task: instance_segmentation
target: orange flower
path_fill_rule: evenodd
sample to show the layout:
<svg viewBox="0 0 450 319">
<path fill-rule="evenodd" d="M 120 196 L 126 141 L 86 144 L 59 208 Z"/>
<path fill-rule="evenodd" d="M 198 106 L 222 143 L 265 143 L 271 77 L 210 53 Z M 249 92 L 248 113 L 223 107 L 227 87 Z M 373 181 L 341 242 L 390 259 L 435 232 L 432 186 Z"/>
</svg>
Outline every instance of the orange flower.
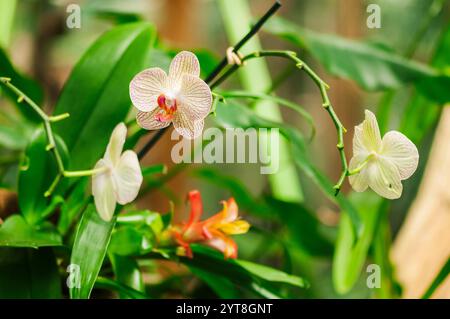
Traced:
<svg viewBox="0 0 450 319">
<path fill-rule="evenodd" d="M 244 234 L 248 231 L 250 224 L 243 220 L 238 220 L 238 206 L 232 197 L 227 201 L 222 201 L 223 207 L 222 211 L 205 220 L 201 221 L 200 219 L 203 212 L 202 200 L 199 191 L 195 190 L 188 193 L 188 198 L 191 208 L 189 219 L 187 223 L 180 224 L 172 226 L 170 231 L 176 244 L 180 246 L 178 253 L 192 258 L 192 251 L 189 245 L 195 242 L 204 244 L 223 252 L 225 258 L 237 258 L 237 245 L 228 235 Z"/>
</svg>

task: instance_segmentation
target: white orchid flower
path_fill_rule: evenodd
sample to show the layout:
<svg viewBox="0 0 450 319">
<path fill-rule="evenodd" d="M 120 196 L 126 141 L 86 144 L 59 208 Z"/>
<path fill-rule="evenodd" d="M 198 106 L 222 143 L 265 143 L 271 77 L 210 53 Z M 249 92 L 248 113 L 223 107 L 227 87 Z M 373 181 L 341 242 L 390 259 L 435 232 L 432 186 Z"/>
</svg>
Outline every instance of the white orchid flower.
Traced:
<svg viewBox="0 0 450 319">
<path fill-rule="evenodd" d="M 354 155 L 349 164 L 349 168 L 350 174 L 349 181 L 354 190 L 358 192 L 364 191 L 369 187 L 381 196 L 390 199 L 396 199 L 400 197 L 402 193 L 402 185 L 401 181 L 409 178 L 416 171 L 418 164 L 419 156 L 417 148 L 406 136 L 399 132 L 395 131 L 390 131 L 381 139 L 380 133 L 376 117 L 371 111 L 365 110 L 365 120 L 359 125 L 355 127 L 353 143 L 353 149 Z"/>
<path fill-rule="evenodd" d="M 124 123 L 119 123 L 114 129 L 110 138 L 104 157 L 97 162 L 94 169 L 95 173 L 92 178 L 92 192 L 97 211 L 103 220 L 110 221 L 114 214 L 116 203 L 123 205 L 131 202 L 137 197 L 143 178 L 140 167 L 138 158 L 135 152 L 128 150 L 122 153 L 123 148 L 126 138 L 127 130 Z"/>
<path fill-rule="evenodd" d="M 130 97 L 134 106 L 139 110 L 136 118 L 139 125 L 143 128 L 150 130 L 160 129 L 166 127 L 172 122 L 176 131 L 185 138 L 192 139 L 200 135 L 203 129 L 204 123 L 204 118 L 209 114 L 212 102 L 212 96 L 210 88 L 204 81 L 199 78 L 200 72 L 200 67 L 198 59 L 193 53 L 186 51 L 182 51 L 175 56 L 170 65 L 168 76 L 161 68 L 149 68 L 137 74 L 130 83 Z"/>
</svg>

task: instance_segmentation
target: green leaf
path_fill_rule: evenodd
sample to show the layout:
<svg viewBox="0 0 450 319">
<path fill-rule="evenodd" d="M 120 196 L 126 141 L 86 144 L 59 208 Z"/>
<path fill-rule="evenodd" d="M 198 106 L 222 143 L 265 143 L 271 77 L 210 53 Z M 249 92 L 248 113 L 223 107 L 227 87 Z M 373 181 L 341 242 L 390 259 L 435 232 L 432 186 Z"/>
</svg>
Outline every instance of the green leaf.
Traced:
<svg viewBox="0 0 450 319">
<path fill-rule="evenodd" d="M 424 294 L 423 293 L 422 299 L 427 299 L 431 297 L 435 291 L 439 286 L 447 277 L 450 273 L 450 257 L 449 257 L 444 265 L 427 290 Z"/>
<path fill-rule="evenodd" d="M 85 211 L 79 224 L 72 251 L 71 260 L 71 264 L 78 265 L 81 270 L 80 275 L 80 288 L 74 287 L 70 289 L 70 297 L 73 299 L 85 299 L 89 297 L 103 263 L 111 236 L 116 220 L 115 218 L 108 222 L 102 220 L 96 211 L 94 205 L 90 204 Z"/>
<path fill-rule="evenodd" d="M 117 221 L 119 225 L 124 225 L 131 226 L 137 228 L 145 226 L 150 229 L 155 236 L 159 235 L 164 228 L 164 224 L 162 220 L 162 217 L 160 213 L 147 210 L 141 210 L 139 211 L 134 211 L 123 213 L 119 215 Z"/>
<path fill-rule="evenodd" d="M 220 277 L 213 274 L 207 270 L 200 269 L 194 266 L 188 267 L 192 273 L 199 278 L 215 292 L 219 298 L 226 299 L 237 299 L 242 297 L 242 294 L 237 285 L 226 278 Z"/>
<path fill-rule="evenodd" d="M 51 248 L 41 248 L 37 250 L 28 248 L 7 248 L 1 247 L 0 252 L 0 298 L 19 298 L 23 299 L 36 298 L 48 298 L 50 299 L 61 298 L 61 287 L 57 264 L 54 254 Z"/>
<path fill-rule="evenodd" d="M 68 148 L 71 158 L 71 169 L 91 168 L 104 152 L 113 128 L 120 122 L 124 120 L 130 108 L 131 103 L 128 90 L 130 82 L 134 75 L 144 68 L 148 57 L 150 48 L 154 40 L 154 29 L 148 23 L 133 23 L 116 27 L 102 36 L 92 45 L 75 66 L 68 80 L 56 105 L 55 114 L 70 113 L 70 118 L 62 122 L 55 124 L 55 130 L 64 140 Z"/>
<path fill-rule="evenodd" d="M 225 260 L 222 254 L 218 252 L 200 245 L 191 245 L 194 254 L 194 258 L 181 258 L 180 260 L 190 268 L 194 268 L 194 272 L 199 269 L 203 271 L 219 277 L 226 278 L 235 284 L 250 291 L 267 298 L 275 298 L 279 297 L 274 291 L 273 283 L 281 283 L 305 289 L 308 285 L 305 280 L 299 277 L 291 275 L 275 269 L 265 266 L 246 261 L 229 259 Z"/>
<path fill-rule="evenodd" d="M 145 295 L 145 286 L 143 280 L 143 278 L 136 260 L 130 257 L 118 256 L 114 254 L 109 254 L 109 256 L 114 272 L 116 280 L 121 284 Z M 119 290 L 120 296 L 123 299 L 128 297 L 133 299 L 135 295 L 131 295 L 126 291 Z"/>
<path fill-rule="evenodd" d="M 147 253 L 151 250 L 154 245 L 154 235 L 147 230 L 141 226 L 142 227 L 137 228 L 133 226 L 124 226 L 126 227 L 121 227 L 114 231 L 111 240 L 109 247 L 109 251 L 113 254 L 120 256 L 138 256 L 143 255 Z"/>
<path fill-rule="evenodd" d="M 90 181 L 90 179 L 86 177 L 78 180 L 77 182 L 66 196 L 66 198 L 60 209 L 60 216 L 58 222 L 58 229 L 61 234 L 65 234 L 70 228 L 76 219 L 83 211 L 90 199 L 90 195 L 86 191 L 87 185 Z"/>
<path fill-rule="evenodd" d="M 35 102 L 39 105 L 42 103 L 44 94 L 42 89 L 39 84 L 25 76 L 21 75 L 15 68 L 12 64 L 4 50 L 0 47 L 0 76 L 3 77 L 11 78 L 12 82 L 19 88 L 29 97 Z M 18 109 L 26 118 L 35 122 L 41 121 L 40 119 L 30 107 L 23 103 L 19 103 L 17 97 L 14 93 L 9 90 L 1 90 L 2 94 L 5 94 L 11 101 L 15 103 Z"/>
<path fill-rule="evenodd" d="M 333 262 L 332 274 L 333 278 L 333 284 L 336 291 L 341 294 L 347 293 L 354 286 L 360 275 L 370 247 L 372 243 L 379 219 L 379 215 L 380 206 L 383 201 L 377 194 L 368 191 L 364 193 L 352 193 L 351 199 L 353 203 L 357 208 L 360 213 L 362 221 L 362 232 L 359 238 L 356 238 L 351 230 L 351 223 L 348 216 L 344 213 L 341 217 Z"/>
<path fill-rule="evenodd" d="M 262 265 L 247 261 L 241 260 L 236 260 L 237 264 L 244 268 L 248 272 L 258 277 L 271 282 L 283 283 L 302 288 L 306 288 L 310 286 L 304 279 L 297 276 L 291 275 L 276 269 Z"/>
<path fill-rule="evenodd" d="M 25 157 L 20 169 L 19 175 L 18 188 L 19 205 L 21 212 L 29 224 L 34 224 L 40 221 L 48 213 L 48 209 L 57 204 L 57 197 L 45 198 L 44 193 L 49 187 L 57 173 L 57 165 L 52 153 L 46 150 L 48 143 L 44 129 L 38 129 L 27 147 L 25 153 Z M 57 146 L 62 158 L 63 162 L 67 162 L 67 149 L 62 139 L 56 135 L 55 138 Z M 61 188 L 57 188 L 53 195 L 57 195 Z"/>
<path fill-rule="evenodd" d="M 62 246 L 62 241 L 61 237 L 59 234 L 51 223 L 45 223 L 37 227 L 28 224 L 21 215 L 11 215 L 0 227 L 0 246 L 25 247 L 35 248 L 49 246 Z"/>
<path fill-rule="evenodd" d="M 24 135 L 22 130 L 18 130 L 13 127 L 3 126 L 4 125 L 0 126 L 0 146 L 1 146 L 7 149 L 14 150 L 23 150 L 27 144 L 27 139 Z"/>
<path fill-rule="evenodd" d="M 420 142 L 424 137 L 436 123 L 439 118 L 440 112 L 442 108 L 442 104 L 436 103 L 427 98 L 418 92 L 415 92 L 409 103 L 406 107 L 400 127 L 401 131 L 416 144 Z M 450 68 L 450 64 L 448 57 L 450 54 L 450 23 L 446 28 L 438 43 L 434 56 L 431 63 L 434 67 L 445 70 Z M 419 83 L 419 86 L 426 84 L 424 83 Z M 448 87 L 443 89 L 448 92 Z"/>
<path fill-rule="evenodd" d="M 392 89 L 400 87 L 407 83 L 423 80 L 433 84 L 419 87 L 425 94 L 434 98 L 444 98 L 448 100 L 450 94 L 445 91 L 436 92 L 436 86 L 443 87 L 449 83 L 449 77 L 441 74 L 434 69 L 426 65 L 406 59 L 401 56 L 373 45 L 358 41 L 350 40 L 333 35 L 320 34 L 303 28 L 276 16 L 266 24 L 266 30 L 291 42 L 307 50 L 333 75 L 353 80 L 363 88 L 369 90 L 375 90 Z"/>
</svg>

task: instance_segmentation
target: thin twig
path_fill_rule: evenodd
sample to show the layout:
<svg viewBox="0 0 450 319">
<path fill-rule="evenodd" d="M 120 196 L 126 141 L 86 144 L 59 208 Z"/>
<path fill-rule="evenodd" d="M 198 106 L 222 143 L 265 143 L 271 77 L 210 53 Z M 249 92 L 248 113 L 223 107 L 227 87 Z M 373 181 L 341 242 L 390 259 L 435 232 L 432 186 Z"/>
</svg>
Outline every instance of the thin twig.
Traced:
<svg viewBox="0 0 450 319">
<path fill-rule="evenodd" d="M 304 62 L 299 58 L 295 52 L 291 51 L 285 51 L 270 50 L 266 51 L 260 51 L 252 53 L 241 58 L 242 62 L 255 58 L 268 57 L 280 57 L 289 59 L 294 62 L 297 67 L 305 72 L 315 83 L 318 87 L 320 91 L 322 99 L 322 105 L 329 114 L 337 130 L 338 141 L 337 146 L 339 153 L 342 166 L 342 172 L 338 181 L 334 187 L 336 196 L 338 194 L 346 177 L 349 173 L 346 157 L 344 150 L 344 142 L 343 135 L 346 131 L 339 118 L 333 108 L 327 93 L 329 86 Z M 217 87 L 219 85 L 236 71 L 240 66 L 236 64 L 229 68 L 226 72 L 213 83 L 211 84 L 211 88 Z"/>
</svg>

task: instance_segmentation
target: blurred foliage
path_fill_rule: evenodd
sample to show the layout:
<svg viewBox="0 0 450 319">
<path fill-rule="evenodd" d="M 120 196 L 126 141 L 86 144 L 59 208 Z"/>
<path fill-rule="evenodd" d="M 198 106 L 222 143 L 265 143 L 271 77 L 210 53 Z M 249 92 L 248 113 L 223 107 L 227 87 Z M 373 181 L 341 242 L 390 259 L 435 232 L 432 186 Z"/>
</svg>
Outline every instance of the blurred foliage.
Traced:
<svg viewBox="0 0 450 319">
<path fill-rule="evenodd" d="M 218 103 L 211 122 L 220 128 L 278 128 L 286 143 L 287 156 L 281 165 L 293 167 L 277 181 L 272 180 L 260 185 L 245 168 L 223 170 L 223 166 L 195 166 L 188 175 L 202 184 L 208 193 L 208 205 L 221 195 L 231 194 L 238 204 L 242 215 L 253 223 L 250 233 L 236 239 L 239 247 L 239 259 L 227 260 L 219 253 L 200 245 L 193 245 L 194 258 L 179 257 L 174 249 L 158 247 L 158 237 L 172 223 L 173 207 L 169 213 L 153 211 L 152 202 L 143 208 L 132 205 L 116 208 L 116 218 L 109 222 L 101 220 L 92 203 L 89 178 L 64 180 L 51 197 L 43 196 L 55 174 L 54 160 L 46 150 L 47 144 L 39 119 L 26 104 L 16 99 L 5 87 L 1 87 L 0 130 L 0 185 L 18 194 L 18 208 L 0 215 L 0 297 L 32 298 L 61 298 L 67 291 L 60 286 L 69 276 L 67 265 L 73 264 L 81 266 L 80 288 L 70 287 L 70 298 L 88 298 L 103 289 L 121 298 L 163 298 L 168 296 L 237 298 L 246 297 L 280 298 L 349 297 L 399 297 L 401 292 L 389 259 L 390 244 L 395 233 L 391 232 L 391 217 L 399 204 L 405 212 L 414 198 L 414 189 L 393 206 L 371 192 L 334 195 L 333 185 L 313 151 L 303 127 L 275 109 L 278 105 L 287 107 L 320 133 L 323 127 L 314 123 L 316 112 L 306 106 L 308 99 L 299 104 L 291 92 L 309 89 L 304 79 L 290 78 L 291 72 L 273 81 L 265 64 L 250 67 L 252 60 L 239 80 L 220 87 L 217 91 L 224 99 Z M 316 19 L 316 14 L 326 15 L 336 5 L 323 1 L 292 2 L 286 16 L 272 18 L 264 28 L 273 40 L 263 37 L 262 46 L 267 44 L 292 47 L 322 67 L 327 74 L 354 82 L 365 94 L 366 100 L 377 100 L 381 91 L 384 95 L 379 108 L 382 128 L 399 129 L 416 143 L 422 154 L 428 152 L 427 138 L 433 134 L 443 104 L 449 101 L 450 27 L 448 23 L 449 5 L 444 1 L 431 1 L 439 7 L 416 0 L 405 1 L 409 14 L 398 15 L 402 9 L 397 2 L 375 1 L 383 6 L 384 27 L 359 40 L 311 30 L 306 21 L 312 17 L 327 27 L 325 18 Z M 6 32 L 27 29 L 25 22 L 14 22 L 15 1 L 2 1 L 0 8 L 0 76 L 11 78 L 15 85 L 42 107 L 55 98 L 56 104 L 43 109 L 56 115 L 68 112 L 71 117 L 55 125 L 58 148 L 69 168 L 88 169 L 103 155 L 110 133 L 118 122 L 126 121 L 130 131 L 125 147 L 134 149 L 147 134 L 134 123 L 128 88 L 131 78 L 142 69 L 156 66 L 167 70 L 171 59 L 181 48 L 166 40 L 143 12 L 127 9 L 123 1 L 91 1 L 82 5 L 86 26 L 78 33 L 68 31 L 52 39 L 57 57 L 77 60 L 57 97 L 44 97 L 44 90 L 50 95 L 48 82 L 40 76 L 39 81 L 33 80 L 15 62 L 16 55 Z M 167 191 L 170 179 L 188 167 L 182 164 L 168 169 L 165 162 L 143 167 L 144 183 L 139 196 L 145 196 L 159 189 L 166 203 L 173 198 L 179 202 L 185 194 Z M 214 51 L 204 47 L 226 47 L 217 36 L 223 27 L 208 19 L 214 39 L 200 48 L 193 48 L 200 61 L 203 79 L 212 72 L 220 60 Z M 373 260 L 383 268 L 383 290 L 369 291 L 365 284 L 364 266 Z M 241 23 L 242 30 L 231 30 L 229 23 L 235 19 L 221 1 L 222 10 L 216 2 L 206 5 L 215 15 L 224 19 L 231 39 L 248 26 Z M 428 298 L 449 273 L 448 262 L 423 297 Z M 66 12 L 56 3 L 44 1 L 38 12 Z M 31 15 L 36 1 L 17 6 L 18 13 Z M 405 30 L 415 30 L 413 46 L 406 41 Z M 30 19 L 28 32 L 37 38 L 39 31 Z M 295 22 L 285 18 L 301 11 L 305 11 Z M 252 19 L 248 12 L 239 12 L 243 22 Z M 286 85 L 290 94 L 284 98 L 281 84 Z M 259 42 L 243 49 L 260 49 Z M 83 48 L 90 47 L 81 55 L 73 48 Z M 237 4 L 245 8 L 247 2 L 235 0 Z M 423 32 L 416 20 L 424 21 Z M 345 110 L 353 112 L 353 105 Z"/>
</svg>

